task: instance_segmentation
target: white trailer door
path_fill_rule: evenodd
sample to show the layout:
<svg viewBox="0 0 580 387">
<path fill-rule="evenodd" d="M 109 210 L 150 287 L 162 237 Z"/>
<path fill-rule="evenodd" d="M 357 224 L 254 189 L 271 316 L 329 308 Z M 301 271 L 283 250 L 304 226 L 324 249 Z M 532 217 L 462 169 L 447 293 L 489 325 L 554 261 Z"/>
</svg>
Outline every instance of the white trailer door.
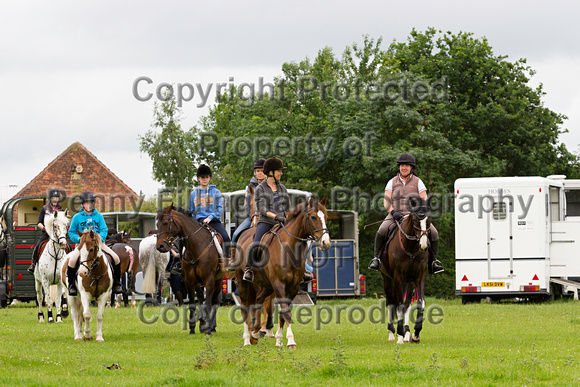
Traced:
<svg viewBox="0 0 580 387">
<path fill-rule="evenodd" d="M 500 197 L 502 201 L 498 201 L 498 198 L 494 198 L 494 202 L 491 211 L 487 212 L 487 250 L 489 279 L 509 279 L 513 274 L 513 204 L 508 197 Z"/>
</svg>

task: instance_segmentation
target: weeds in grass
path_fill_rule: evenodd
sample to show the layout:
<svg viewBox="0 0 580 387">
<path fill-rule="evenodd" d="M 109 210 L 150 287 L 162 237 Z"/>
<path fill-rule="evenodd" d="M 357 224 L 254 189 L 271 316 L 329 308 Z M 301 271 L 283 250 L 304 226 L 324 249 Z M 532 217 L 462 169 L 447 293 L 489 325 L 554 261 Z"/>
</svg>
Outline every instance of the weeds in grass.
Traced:
<svg viewBox="0 0 580 387">
<path fill-rule="evenodd" d="M 348 367 L 346 362 L 347 358 L 344 344 L 341 336 L 336 337 L 336 342 L 335 346 L 331 347 L 333 354 L 330 361 L 330 365 L 333 369 L 336 374 L 340 374 L 342 372 Z"/>
<path fill-rule="evenodd" d="M 399 368 L 401 367 L 401 349 L 400 351 L 401 346 L 399 345 L 395 345 L 394 356 L 394 362 L 396 367 Z"/>
<path fill-rule="evenodd" d="M 461 363 L 461 368 L 464 369 L 468 369 L 469 365 L 468 363 L 468 359 L 467 357 L 463 357 Z"/>
<path fill-rule="evenodd" d="M 199 369 L 204 368 L 208 368 L 214 364 L 217 359 L 217 352 L 216 347 L 209 335 L 204 335 L 204 348 L 195 356 L 194 361 L 194 366 Z"/>
<path fill-rule="evenodd" d="M 565 361 L 565 365 L 568 366 L 573 366 L 575 362 L 575 360 L 574 356 L 570 355 L 568 355 Z"/>
<path fill-rule="evenodd" d="M 436 353 L 434 352 L 431 356 L 431 364 L 429 365 L 429 369 L 432 370 L 437 370 L 439 367 L 437 363 L 438 361 L 438 357 Z"/>
<path fill-rule="evenodd" d="M 291 355 L 291 363 L 294 370 L 298 372 L 305 373 L 310 372 L 313 368 L 317 368 L 320 366 L 321 360 L 320 356 L 311 356 L 303 360 L 294 358 L 294 352 Z"/>
</svg>

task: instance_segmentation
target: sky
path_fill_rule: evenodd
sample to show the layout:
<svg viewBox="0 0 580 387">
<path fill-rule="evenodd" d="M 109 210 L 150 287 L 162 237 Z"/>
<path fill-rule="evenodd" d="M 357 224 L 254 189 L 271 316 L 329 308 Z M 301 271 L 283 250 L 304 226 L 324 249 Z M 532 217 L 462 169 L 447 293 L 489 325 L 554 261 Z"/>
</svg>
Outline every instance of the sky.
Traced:
<svg viewBox="0 0 580 387">
<path fill-rule="evenodd" d="M 53 1 L 49 2 L 1 1 L 0 26 L 0 196 L 11 184 L 22 188 L 72 143 L 79 141 L 136 192 L 153 195 L 161 185 L 153 180 L 150 157 L 139 151 L 139 137 L 151 128 L 156 88 L 161 84 L 198 83 L 204 88 L 234 79 L 234 83 L 270 82 L 281 73 L 281 64 L 315 57 L 322 48 L 330 46 L 339 57 L 347 46 L 362 42 L 364 34 L 376 39 L 382 36 L 384 50 L 393 40 L 404 42 L 413 28 L 422 32 L 429 27 L 454 33 L 472 32 L 476 38 L 486 37 L 496 55 L 506 55 L 511 62 L 524 57 L 535 72 L 529 86 L 543 85 L 545 106 L 568 117 L 563 126 L 570 131 L 559 139 L 576 154 L 580 143 L 580 77 L 575 74 L 580 68 L 580 29 L 576 27 L 580 4 L 573 1 L 419 1 L 299 1 L 287 2 L 257 1 L 155 1 Z M 215 95 L 215 86 L 204 107 L 198 92 L 182 106 L 182 128 L 189 129 L 206 115 Z M 138 95 L 154 94 L 148 101 L 139 101 L 132 90 L 138 77 L 148 77 L 152 84 L 138 83 Z"/>
</svg>

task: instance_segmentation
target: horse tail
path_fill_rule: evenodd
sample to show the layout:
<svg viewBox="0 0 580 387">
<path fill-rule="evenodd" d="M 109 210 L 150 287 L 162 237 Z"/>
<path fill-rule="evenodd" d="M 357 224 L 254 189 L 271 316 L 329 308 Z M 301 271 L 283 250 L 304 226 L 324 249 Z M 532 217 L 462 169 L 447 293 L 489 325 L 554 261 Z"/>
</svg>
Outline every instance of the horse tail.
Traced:
<svg viewBox="0 0 580 387">
<path fill-rule="evenodd" d="M 140 260 L 142 263 L 143 269 L 143 284 L 142 288 L 144 293 L 154 294 L 156 285 L 155 278 L 156 267 L 154 257 L 154 253 L 155 243 L 151 246 L 146 246 L 146 248 L 140 248 Z M 146 257 L 142 257 L 141 254 L 146 255 Z"/>
</svg>

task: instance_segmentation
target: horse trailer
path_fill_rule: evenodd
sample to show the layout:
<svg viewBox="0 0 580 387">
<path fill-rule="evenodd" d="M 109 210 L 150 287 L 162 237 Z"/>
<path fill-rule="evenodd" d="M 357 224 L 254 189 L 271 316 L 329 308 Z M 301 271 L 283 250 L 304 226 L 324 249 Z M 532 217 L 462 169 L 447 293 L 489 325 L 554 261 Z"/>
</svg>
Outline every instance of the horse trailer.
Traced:
<svg viewBox="0 0 580 387">
<path fill-rule="evenodd" d="M 36 227 L 40 211 L 43 206 L 47 201 L 46 195 L 31 196 L 11 199 L 4 203 L 0 214 L 6 222 L 6 236 L 7 244 L 5 248 L 6 257 L 0 261 L 0 304 L 3 308 L 12 300 L 16 299 L 20 301 L 36 301 L 36 293 L 34 276 L 27 271 L 31 262 L 32 250 L 43 232 Z"/>
<path fill-rule="evenodd" d="M 306 289 L 312 300 L 322 297 L 361 297 L 364 293 L 364 278 L 359 272 L 358 237 L 358 215 L 357 211 L 333 210 L 327 210 L 328 218 L 328 227 L 331 233 L 331 246 L 329 250 L 323 251 L 315 247 L 312 250 L 314 280 L 308 284 Z M 222 193 L 223 204 L 222 222 L 231 236 L 238 225 L 247 217 L 244 208 L 245 190 Z M 311 196 L 310 192 L 292 189 L 288 189 L 290 204 L 292 208 L 303 202 L 307 201 Z M 235 281 L 223 278 L 222 301 L 233 301 L 236 288 Z"/>
<path fill-rule="evenodd" d="M 572 294 L 577 300 L 580 283 L 580 180 L 566 180 L 564 176 L 548 176 L 547 178 L 537 177 L 505 177 L 463 178 L 455 181 L 456 295 L 460 295 L 464 303 L 488 297 L 492 299 L 513 298 L 550 298 Z"/>
</svg>

